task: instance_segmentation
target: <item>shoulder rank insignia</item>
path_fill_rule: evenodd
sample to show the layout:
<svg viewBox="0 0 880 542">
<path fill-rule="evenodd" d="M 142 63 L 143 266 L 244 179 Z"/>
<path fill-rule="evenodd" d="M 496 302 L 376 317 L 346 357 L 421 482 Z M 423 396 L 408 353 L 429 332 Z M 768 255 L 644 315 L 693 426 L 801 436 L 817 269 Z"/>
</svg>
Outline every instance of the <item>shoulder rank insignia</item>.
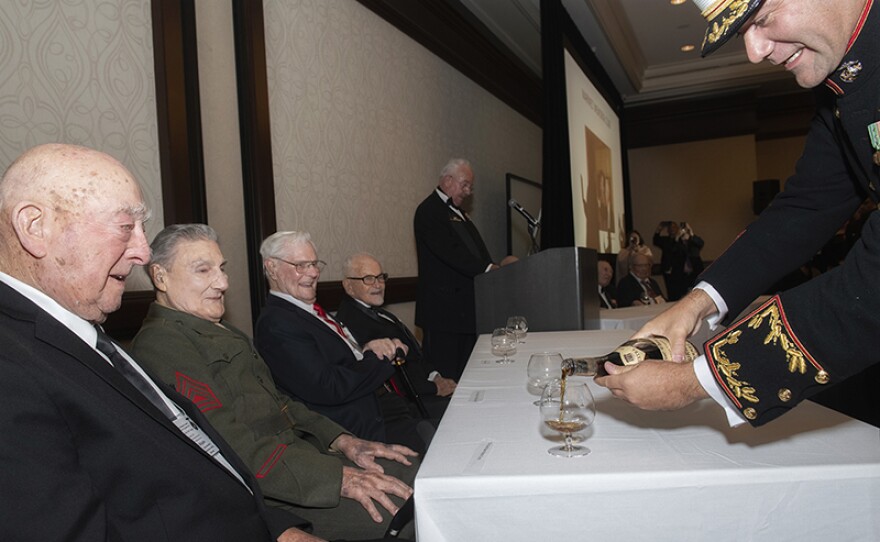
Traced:
<svg viewBox="0 0 880 542">
<path fill-rule="evenodd" d="M 194 403 L 197 407 L 203 413 L 222 407 L 222 403 L 213 392 L 208 384 L 196 380 L 189 376 L 178 371 L 175 373 L 176 381 L 176 391 Z"/>
</svg>

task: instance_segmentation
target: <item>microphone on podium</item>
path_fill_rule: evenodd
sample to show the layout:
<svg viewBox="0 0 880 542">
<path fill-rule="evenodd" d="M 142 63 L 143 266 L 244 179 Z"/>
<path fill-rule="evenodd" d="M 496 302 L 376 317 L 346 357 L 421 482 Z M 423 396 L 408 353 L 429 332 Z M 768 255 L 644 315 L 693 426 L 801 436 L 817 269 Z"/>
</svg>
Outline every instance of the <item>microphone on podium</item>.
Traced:
<svg viewBox="0 0 880 542">
<path fill-rule="evenodd" d="M 539 220 L 535 219 L 529 212 L 518 203 L 515 199 L 511 198 L 508 202 L 508 206 L 516 211 L 524 217 L 532 227 L 538 226 Z"/>
</svg>

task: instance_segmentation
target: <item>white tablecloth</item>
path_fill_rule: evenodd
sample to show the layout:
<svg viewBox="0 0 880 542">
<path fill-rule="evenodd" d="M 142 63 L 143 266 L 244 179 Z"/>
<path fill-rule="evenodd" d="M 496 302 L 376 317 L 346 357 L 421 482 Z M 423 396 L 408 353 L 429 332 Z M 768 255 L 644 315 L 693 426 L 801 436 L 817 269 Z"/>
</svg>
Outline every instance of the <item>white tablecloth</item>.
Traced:
<svg viewBox="0 0 880 542">
<path fill-rule="evenodd" d="M 527 361 L 530 353 L 550 350 L 569 355 L 596 355 L 606 352 L 630 336 L 631 330 L 530 333 L 509 365 L 500 365 L 490 353 L 488 336 L 481 336 L 414 483 L 418 542 L 449 541 L 533 541 L 566 536 L 567 540 L 723 541 L 728 540 L 880 540 L 880 430 L 808 401 L 767 426 L 730 429 L 720 408 L 708 400 L 676 412 L 655 413 L 640 411 L 616 399 L 588 378 L 598 404 L 598 415 L 586 441 L 593 454 L 579 458 L 556 458 L 545 451 L 556 443 L 543 436 L 538 411 L 525 387 Z"/>
</svg>

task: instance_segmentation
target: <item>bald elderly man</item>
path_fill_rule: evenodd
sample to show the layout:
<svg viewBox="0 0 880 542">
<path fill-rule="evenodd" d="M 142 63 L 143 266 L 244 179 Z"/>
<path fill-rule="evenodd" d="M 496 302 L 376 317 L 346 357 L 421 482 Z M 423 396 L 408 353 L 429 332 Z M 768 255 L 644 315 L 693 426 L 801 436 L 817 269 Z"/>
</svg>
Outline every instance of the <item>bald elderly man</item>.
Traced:
<svg viewBox="0 0 880 542">
<path fill-rule="evenodd" d="M 0 480 L 0 540 L 54 540 L 77 541 L 118 540 L 149 542 L 180 540 L 269 541 L 318 540 L 291 527 L 308 523 L 284 511 L 266 512 L 258 485 L 240 460 L 188 400 L 148 376 L 134 361 L 95 327 L 120 307 L 125 281 L 136 266 L 145 265 L 151 256 L 142 225 L 149 215 L 138 183 L 126 168 L 110 156 L 88 148 L 51 143 L 28 150 L 11 165 L 0 180 L 0 345 Z"/>
</svg>

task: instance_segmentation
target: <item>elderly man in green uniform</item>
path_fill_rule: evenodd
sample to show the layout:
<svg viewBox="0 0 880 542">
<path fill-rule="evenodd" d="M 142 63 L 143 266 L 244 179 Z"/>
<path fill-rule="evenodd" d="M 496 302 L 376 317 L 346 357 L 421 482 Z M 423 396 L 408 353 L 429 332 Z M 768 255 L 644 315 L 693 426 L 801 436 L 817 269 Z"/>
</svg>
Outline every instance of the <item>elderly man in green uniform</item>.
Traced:
<svg viewBox="0 0 880 542">
<path fill-rule="evenodd" d="M 401 502 L 412 494 L 411 484 L 416 468 L 408 458 L 417 455 L 407 447 L 360 440 L 332 421 L 298 403 L 277 390 L 269 370 L 246 335 L 221 318 L 225 312 L 224 295 L 228 285 L 224 260 L 215 230 L 203 224 L 171 225 L 158 234 L 151 246 L 154 255 L 148 270 L 158 296 L 132 345 L 135 354 L 150 370 L 196 404 L 255 474 L 268 504 L 297 511 L 313 523 L 315 534 L 328 538 L 382 538 L 391 516 L 397 512 Z M 376 503 L 387 511 L 383 518 Z"/>
<path fill-rule="evenodd" d="M 775 297 L 739 321 L 728 322 L 773 283 L 816 253 L 868 196 L 875 204 L 880 198 L 880 4 L 874 0 L 695 0 L 710 23 L 703 44 L 703 55 L 713 52 L 735 34 L 741 35 L 751 62 L 767 61 L 791 72 L 803 88 L 825 86 L 817 95 L 819 107 L 810 127 L 805 148 L 793 175 L 767 210 L 701 276 L 697 288 L 641 329 L 637 335 L 660 334 L 672 339 L 674 360 L 684 360 L 684 339 L 695 332 L 705 316 L 733 325 L 705 344 L 704 355 L 692 363 L 645 362 L 630 370 L 606 366 L 611 375 L 595 379 L 617 396 L 645 409 L 677 409 L 709 395 L 726 409 L 730 423 L 760 425 L 780 416 L 811 395 L 878 362 L 876 338 L 880 329 L 880 291 L 875 282 L 880 270 L 880 215 L 874 213 L 865 225 L 860 239 L 841 266 Z"/>
</svg>

